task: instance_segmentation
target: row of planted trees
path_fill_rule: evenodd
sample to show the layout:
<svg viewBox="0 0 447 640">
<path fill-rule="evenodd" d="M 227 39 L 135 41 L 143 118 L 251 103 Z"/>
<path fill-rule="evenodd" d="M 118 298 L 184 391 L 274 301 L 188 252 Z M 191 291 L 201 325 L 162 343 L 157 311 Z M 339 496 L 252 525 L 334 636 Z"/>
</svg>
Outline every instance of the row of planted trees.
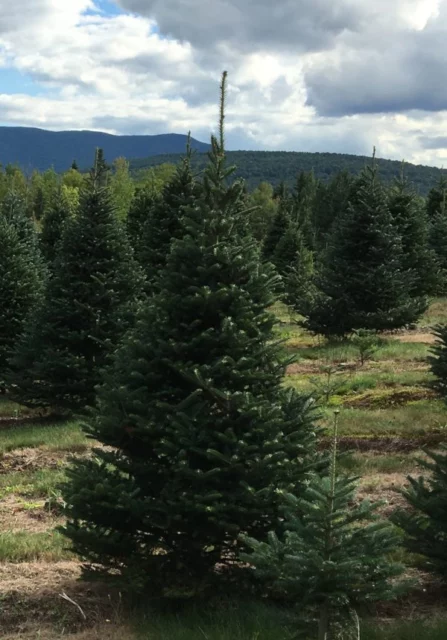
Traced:
<svg viewBox="0 0 447 640">
<path fill-rule="evenodd" d="M 213 138 L 208 167 L 199 178 L 191 171 L 190 152 L 160 193 L 142 187 L 133 199 L 126 227 L 116 211 L 104 161 L 99 152 L 92 172 L 82 188 L 76 216 L 57 199 L 38 238 L 20 199 L 12 194 L 4 200 L 0 219 L 1 271 L 0 369 L 3 387 L 10 397 L 28 406 L 83 416 L 86 432 L 102 445 L 93 456 L 73 463 L 63 490 L 68 519 L 63 531 L 92 571 L 118 575 L 132 590 L 199 594 L 236 576 L 256 576 L 259 591 L 294 601 L 300 608 L 300 623 L 317 624 L 319 639 L 332 638 L 341 624 L 357 625 L 359 606 L 396 595 L 403 586 L 394 580 L 403 570 L 389 558 L 402 538 L 392 524 L 375 518 L 376 505 L 355 504 L 355 482 L 338 474 L 335 440 L 330 458 L 318 452 L 317 412 L 312 399 L 282 385 L 287 362 L 275 337 L 275 318 L 268 310 L 284 292 L 284 283 L 253 236 L 243 183 L 229 181 L 232 171 L 225 162 L 222 116 L 218 138 Z M 417 305 L 426 293 L 401 291 L 403 251 L 395 241 L 395 219 L 385 206 L 374 169 L 364 172 L 346 209 L 346 229 L 364 230 L 361 258 L 380 247 L 392 247 L 399 269 L 385 261 L 385 275 L 376 276 L 385 288 L 392 285 L 387 271 L 400 278 L 391 291 L 405 300 L 370 312 L 387 316 L 391 309 Z M 423 506 L 423 497 L 442 496 L 444 487 L 415 484 L 413 502 L 420 511 L 395 517 L 408 533 L 408 545 L 424 538 L 429 556 L 429 536 L 446 530 L 444 522 Z M 303 239 L 302 250 L 314 265 L 314 251 Z M 376 212 L 378 217 L 369 235 L 365 232 Z M 381 273 L 383 253 L 378 255 L 375 268 Z M 356 246 L 353 230 L 348 233 L 353 251 Z M 225 75 L 222 86 L 222 115 L 225 92 Z M 353 225 L 361 211 L 363 224 Z M 364 263 L 373 274 L 372 259 Z"/>
</svg>

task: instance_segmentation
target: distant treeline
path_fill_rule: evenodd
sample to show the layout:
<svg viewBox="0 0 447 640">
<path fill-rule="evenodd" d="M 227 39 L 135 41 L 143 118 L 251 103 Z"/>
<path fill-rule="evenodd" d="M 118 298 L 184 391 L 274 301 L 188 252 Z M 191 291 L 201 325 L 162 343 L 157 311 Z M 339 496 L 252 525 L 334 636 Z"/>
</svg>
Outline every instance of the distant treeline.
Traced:
<svg viewBox="0 0 447 640">
<path fill-rule="evenodd" d="M 249 188 L 253 188 L 262 182 L 268 182 L 275 186 L 283 182 L 293 186 L 298 173 L 313 171 L 316 177 L 326 182 L 340 172 L 345 170 L 357 176 L 371 161 L 369 157 L 331 153 L 323 153 L 252 151 L 233 151 L 228 153 L 228 162 L 237 166 L 236 176 L 244 178 Z M 403 169 L 406 177 L 414 186 L 418 193 L 425 195 L 439 180 L 442 172 L 439 168 L 405 163 Z M 130 160 L 130 166 L 133 173 L 165 163 L 177 164 L 181 157 L 177 154 L 165 154 L 142 159 Z M 385 183 L 390 183 L 402 174 L 402 162 L 390 160 L 380 159 L 378 163 L 378 170 L 381 180 Z M 199 171 L 205 168 L 208 156 L 204 153 L 197 153 L 193 158 L 192 163 L 194 168 Z"/>
</svg>

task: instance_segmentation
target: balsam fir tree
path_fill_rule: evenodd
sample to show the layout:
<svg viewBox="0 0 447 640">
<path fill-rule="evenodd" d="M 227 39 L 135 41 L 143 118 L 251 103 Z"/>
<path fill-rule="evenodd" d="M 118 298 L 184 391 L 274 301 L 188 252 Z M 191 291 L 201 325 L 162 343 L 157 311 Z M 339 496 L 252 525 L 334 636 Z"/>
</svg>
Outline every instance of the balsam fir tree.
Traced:
<svg viewBox="0 0 447 640">
<path fill-rule="evenodd" d="M 427 197 L 426 206 L 426 211 L 429 222 L 433 222 L 435 218 L 443 207 L 446 199 L 447 191 L 447 178 L 443 175 L 441 175 L 438 184 L 430 190 Z"/>
<path fill-rule="evenodd" d="M 52 203 L 49 209 L 43 219 L 40 237 L 40 244 L 42 253 L 49 265 L 53 264 L 60 248 L 64 228 L 69 219 L 71 214 L 63 195 L 62 189 L 60 189 L 57 197 Z"/>
<path fill-rule="evenodd" d="M 154 291 L 158 279 L 165 266 L 169 255 L 172 242 L 182 236 L 182 225 L 181 221 L 185 207 L 192 203 L 198 192 L 198 186 L 191 168 L 192 150 L 188 139 L 186 156 L 178 166 L 174 175 L 165 185 L 160 198 L 156 198 L 150 213 L 141 229 L 141 240 L 140 249 L 138 253 L 140 262 L 145 272 L 150 287 Z"/>
<path fill-rule="evenodd" d="M 96 385 L 100 379 L 100 372 L 120 339 L 132 321 L 129 305 L 134 304 L 141 290 L 142 277 L 134 261 L 123 230 L 112 207 L 108 189 L 104 185 L 103 169 L 96 163 L 87 189 L 83 194 L 78 216 L 68 224 L 64 232 L 59 253 L 44 297 L 17 348 L 11 363 L 10 383 L 14 385 L 12 395 L 19 402 L 28 406 L 50 407 L 67 412 L 77 412 L 94 403 Z"/>
<path fill-rule="evenodd" d="M 422 297 L 435 294 L 438 286 L 439 279 L 435 253 L 429 246 L 429 223 L 423 207 L 423 202 L 402 175 L 391 188 L 388 204 L 391 214 L 401 239 L 403 252 L 402 261 L 402 269 L 410 275 L 411 279 L 410 296 L 415 297 Z"/>
<path fill-rule="evenodd" d="M 237 538 L 241 530 L 262 535 L 277 519 L 277 502 L 273 487 L 299 485 L 315 452 L 315 433 L 310 400 L 282 387 L 285 363 L 274 337 L 275 318 L 266 310 L 274 302 L 279 280 L 271 265 L 260 266 L 257 242 L 246 233 L 238 233 L 247 218 L 240 206 L 244 187 L 237 181 L 227 187 L 223 135 L 224 74 L 222 88 L 220 140 L 212 139 L 212 149 L 201 189 L 183 213 L 183 236 L 173 243 L 155 295 L 140 310 L 135 328 L 127 335 L 99 392 L 96 414 L 87 431 L 97 440 L 115 450 L 97 449 L 95 459 L 77 461 L 71 469 L 64 493 L 70 518 L 64 530 L 76 551 L 89 561 L 92 569 L 119 570 L 136 589 L 151 585 L 165 592 L 173 585 L 194 586 L 216 575 L 214 565 L 232 563 L 238 548 Z"/>
<path fill-rule="evenodd" d="M 436 338 L 435 343 L 431 349 L 428 359 L 434 379 L 431 383 L 431 386 L 437 391 L 447 400 L 447 325 L 438 325 L 434 327 L 433 332 Z"/>
<path fill-rule="evenodd" d="M 362 606 L 396 597 L 401 588 L 392 581 L 403 572 L 404 567 L 392 561 L 389 556 L 399 547 L 400 538 L 395 528 L 389 523 L 379 518 L 376 513 L 382 503 L 356 502 L 357 478 L 349 478 L 337 473 L 336 429 L 331 463 L 328 475 L 314 475 L 303 493 L 281 493 L 284 517 L 279 526 L 284 533 L 270 532 L 266 542 L 243 535 L 242 540 L 252 553 L 242 554 L 242 560 L 252 565 L 256 577 L 264 583 L 269 590 L 295 601 L 303 616 L 308 613 L 310 624 L 305 638 L 314 637 L 323 640 L 335 639 L 342 628 L 352 627 L 356 629 L 355 637 L 360 637 L 358 611 Z"/>
<path fill-rule="evenodd" d="M 380 331 L 400 328 L 417 321 L 426 307 L 426 297 L 410 297 L 414 284 L 413 271 L 405 271 L 401 238 L 389 210 L 386 195 L 378 180 L 376 166 L 366 168 L 357 181 L 350 205 L 337 222 L 327 248 L 321 259 L 321 270 L 317 283 L 319 293 L 304 325 L 314 333 L 343 336 L 357 329 L 368 329 Z"/>
<path fill-rule="evenodd" d="M 400 509 L 393 516 L 394 522 L 406 533 L 405 544 L 408 550 L 425 557 L 427 569 L 440 575 L 444 582 L 447 582 L 447 450 L 445 445 L 442 450 L 437 452 L 426 452 L 430 460 L 418 460 L 419 465 L 427 472 L 427 476 L 416 479 L 411 477 L 408 478 L 410 486 L 402 492 L 408 502 L 409 510 Z"/>
<path fill-rule="evenodd" d="M 278 209 L 268 233 L 265 239 L 262 249 L 262 256 L 265 261 L 273 261 L 275 252 L 279 243 L 287 231 L 291 223 L 290 214 L 288 210 L 288 205 L 287 201 L 280 199 Z"/>
<path fill-rule="evenodd" d="M 436 262 L 438 273 L 437 289 L 436 293 L 443 296 L 447 291 L 447 202 L 444 196 L 437 212 L 433 215 L 429 229 L 429 245 L 435 255 Z"/>
<path fill-rule="evenodd" d="M 8 367 L 8 360 L 23 329 L 27 318 L 38 301 L 40 293 L 40 284 L 37 271 L 29 256 L 14 227 L 8 222 L 4 216 L 0 216 L 0 353 L 0 391 L 5 390 L 5 378 Z"/>
</svg>

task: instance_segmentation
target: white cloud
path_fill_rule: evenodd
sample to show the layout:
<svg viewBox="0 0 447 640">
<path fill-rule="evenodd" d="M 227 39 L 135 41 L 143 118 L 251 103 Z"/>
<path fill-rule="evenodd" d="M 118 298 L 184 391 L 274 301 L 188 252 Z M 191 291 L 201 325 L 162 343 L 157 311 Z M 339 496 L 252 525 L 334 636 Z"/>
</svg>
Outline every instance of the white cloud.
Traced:
<svg viewBox="0 0 447 640">
<path fill-rule="evenodd" d="M 375 143 L 380 155 L 442 165 L 446 151 L 442 148 L 447 121 L 447 92 L 442 73 L 447 52 L 447 0 L 292 0 L 134 0 L 119 0 L 119 5 L 130 13 L 110 16 L 96 9 L 93 0 L 0 0 L 0 64 L 29 75 L 41 89 L 40 95 L 0 94 L 0 121 L 56 129 L 98 129 L 120 133 L 192 132 L 195 137 L 206 140 L 216 121 L 219 76 L 224 67 L 229 70 L 227 137 L 230 147 L 351 152 L 369 154 Z"/>
</svg>

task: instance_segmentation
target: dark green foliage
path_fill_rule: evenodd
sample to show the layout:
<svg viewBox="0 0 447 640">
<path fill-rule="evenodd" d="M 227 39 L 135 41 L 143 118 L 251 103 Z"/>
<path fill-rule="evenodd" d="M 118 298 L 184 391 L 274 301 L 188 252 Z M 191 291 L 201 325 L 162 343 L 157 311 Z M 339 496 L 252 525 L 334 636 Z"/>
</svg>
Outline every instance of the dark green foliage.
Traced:
<svg viewBox="0 0 447 640">
<path fill-rule="evenodd" d="M 405 326 L 416 321 L 426 307 L 426 298 L 411 298 L 410 293 L 413 286 L 413 274 L 403 269 L 403 255 L 401 239 L 388 207 L 386 194 L 378 180 L 375 167 L 368 167 L 357 181 L 356 189 L 352 196 L 352 203 L 337 222 L 327 248 L 322 257 L 322 270 L 317 284 L 320 292 L 305 324 L 307 328 L 316 333 L 340 336 L 345 335 L 356 329 L 389 330 Z"/>
<path fill-rule="evenodd" d="M 405 510 L 401 509 L 393 517 L 394 522 L 406 532 L 405 546 L 412 552 L 425 557 L 428 569 L 439 574 L 445 582 L 447 577 L 447 453 L 444 446 L 442 451 L 434 453 L 426 452 L 429 456 L 429 460 L 418 460 L 419 464 L 427 472 L 427 476 L 416 479 L 409 477 L 410 485 L 403 493 L 409 504 L 409 509 Z"/>
<path fill-rule="evenodd" d="M 40 243 L 42 254 L 49 264 L 53 263 L 58 253 L 64 229 L 66 224 L 70 217 L 70 212 L 60 190 L 57 197 L 52 203 L 51 206 L 43 219 L 40 236 Z"/>
<path fill-rule="evenodd" d="M 237 175 L 244 179 L 251 189 L 255 187 L 261 182 L 269 182 L 275 187 L 283 181 L 290 188 L 295 184 L 296 176 L 301 172 L 308 172 L 313 170 L 316 178 L 326 183 L 339 173 L 345 171 L 353 175 L 359 175 L 370 161 L 369 157 L 343 154 L 328 153 L 247 151 L 233 151 L 228 153 L 228 161 L 238 166 Z M 442 172 L 439 168 L 406 164 L 406 173 L 409 180 L 415 187 L 418 193 L 425 195 L 439 180 Z M 179 156 L 167 154 L 148 158 L 131 160 L 131 172 L 166 163 L 178 164 Z M 380 159 L 379 164 L 380 175 L 385 184 L 390 184 L 401 175 L 401 162 L 388 160 Z M 207 160 L 206 153 L 197 153 L 193 162 L 193 169 L 200 171 L 205 167 Z"/>
<path fill-rule="evenodd" d="M 315 178 L 313 171 L 307 173 L 301 172 L 298 176 L 293 197 L 293 205 L 292 220 L 294 220 L 300 229 L 303 239 L 307 248 L 314 249 L 316 240 L 315 235 L 315 206 L 318 184 Z"/>
<path fill-rule="evenodd" d="M 435 254 L 438 271 L 437 293 L 441 295 L 447 293 L 447 211 L 444 201 L 439 210 L 432 220 L 429 233 L 429 245 Z"/>
<path fill-rule="evenodd" d="M 271 260 L 277 268 L 279 274 L 283 276 L 287 274 L 290 268 L 296 261 L 299 252 L 303 243 L 302 235 L 296 224 L 289 222 L 288 226 L 276 246 Z"/>
<path fill-rule="evenodd" d="M 78 171 L 79 171 L 78 165 L 76 161 L 77 160 L 73 160 L 72 164 L 71 165 L 71 169 Z"/>
<path fill-rule="evenodd" d="M 4 216 L 0 216 L 0 353 L 0 389 L 4 389 L 8 360 L 11 355 L 17 340 L 23 329 L 26 319 L 39 298 L 40 290 L 40 285 L 37 272 L 24 245 L 20 240 L 16 230 L 11 223 L 6 220 Z"/>
<path fill-rule="evenodd" d="M 402 179 L 395 182 L 391 190 L 388 203 L 391 214 L 401 239 L 403 252 L 402 261 L 402 267 L 405 272 L 412 274 L 410 292 L 411 297 L 421 297 L 435 294 L 438 289 L 439 276 L 435 253 L 429 246 L 429 224 L 424 208 L 423 200 L 417 195 L 406 180 Z"/>
<path fill-rule="evenodd" d="M 272 224 L 263 244 L 262 253 L 263 259 L 267 261 L 272 261 L 276 250 L 279 243 L 288 230 L 291 222 L 289 213 L 286 208 L 286 203 L 282 200 L 280 200 L 278 210 L 273 220 Z"/>
<path fill-rule="evenodd" d="M 441 395 L 447 399 L 447 325 L 438 325 L 432 329 L 437 340 L 431 349 L 430 354 L 428 359 L 434 378 L 432 385 Z"/>
<path fill-rule="evenodd" d="M 12 363 L 11 382 L 15 385 L 13 395 L 20 403 L 30 406 L 47 406 L 70 412 L 82 410 L 94 402 L 95 386 L 99 381 L 100 373 L 114 347 L 130 323 L 128 305 L 134 302 L 140 290 L 141 278 L 131 255 L 124 231 L 116 218 L 107 189 L 100 187 L 101 177 L 94 173 L 88 188 L 83 194 L 78 215 L 65 229 L 58 257 L 53 267 L 53 275 L 49 282 L 44 299 L 16 350 Z"/>
<path fill-rule="evenodd" d="M 240 205 L 244 193 L 240 182 L 226 188 L 227 170 L 221 140 L 212 139 L 213 149 L 201 191 L 183 212 L 183 236 L 174 242 L 161 276 L 159 290 L 138 314 L 136 328 L 128 334 L 99 393 L 98 410 L 87 431 L 102 443 L 115 447 L 116 451 L 98 450 L 96 460 L 78 461 L 69 472 L 70 482 L 63 491 L 70 510 L 65 532 L 78 552 L 95 565 L 107 569 L 119 569 L 137 587 L 152 585 L 166 594 L 172 584 L 197 587 L 201 577 L 217 577 L 213 570 L 216 562 L 229 563 L 237 551 L 237 537 L 241 530 L 262 535 L 277 519 L 275 487 L 300 482 L 316 445 L 308 400 L 281 387 L 286 363 L 281 360 L 281 348 L 274 340 L 275 318 L 266 310 L 274 301 L 279 281 L 270 265 L 260 266 L 256 241 L 241 230 L 247 218 Z"/>
<path fill-rule="evenodd" d="M 145 244 L 148 233 L 145 228 L 150 228 L 153 209 L 159 197 L 149 188 L 143 187 L 136 190 L 126 221 L 127 234 L 136 259 L 143 268 L 144 266 Z"/>
<path fill-rule="evenodd" d="M 440 211 L 445 209 L 446 205 L 447 185 L 447 179 L 442 173 L 438 182 L 429 192 L 427 196 L 426 207 L 427 216 L 429 221 L 433 221 Z"/>
<path fill-rule="evenodd" d="M 349 198 L 353 186 L 354 178 L 348 171 L 344 170 L 333 177 L 327 185 L 321 182 L 318 183 L 315 201 L 315 228 L 318 245 L 323 249 L 326 245 L 327 241 L 330 236 L 333 226 L 340 216 L 346 212 L 348 205 Z"/>
<path fill-rule="evenodd" d="M 317 637 L 322 640 L 338 637 L 339 627 L 357 626 L 357 610 L 363 605 L 394 598 L 400 591 L 392 581 L 403 572 L 403 567 L 391 561 L 389 555 L 399 547 L 400 538 L 395 528 L 375 514 L 382 503 L 357 502 L 356 497 L 356 478 L 347 478 L 336 473 L 335 452 L 329 475 L 314 475 L 306 489 L 301 494 L 284 493 L 282 497 L 284 518 L 280 526 L 284 533 L 270 532 L 266 542 L 243 536 L 243 540 L 253 553 L 242 555 L 242 559 L 254 567 L 255 575 L 274 593 L 295 601 L 303 620 L 306 610 L 313 621 L 314 630 L 304 637 Z"/>
<path fill-rule="evenodd" d="M 6 196 L 1 205 L 1 211 L 0 216 L 3 216 L 14 228 L 17 234 L 19 241 L 27 255 L 28 262 L 32 264 L 36 274 L 36 283 L 39 295 L 42 291 L 47 277 L 47 269 L 39 245 L 39 241 L 33 221 L 29 219 L 26 213 L 26 206 L 25 202 L 21 196 L 13 192 L 9 192 Z"/>
<path fill-rule="evenodd" d="M 172 242 L 182 236 L 182 219 L 184 208 L 193 202 L 198 188 L 197 183 L 191 171 L 191 150 L 188 146 L 187 154 L 183 161 L 178 167 L 172 179 L 166 184 L 160 197 L 153 204 L 150 216 L 147 217 L 146 222 L 142 227 L 141 236 L 141 245 L 138 253 L 140 262 L 145 272 L 149 284 L 152 289 L 156 288 L 158 279 L 166 264 Z"/>
</svg>

